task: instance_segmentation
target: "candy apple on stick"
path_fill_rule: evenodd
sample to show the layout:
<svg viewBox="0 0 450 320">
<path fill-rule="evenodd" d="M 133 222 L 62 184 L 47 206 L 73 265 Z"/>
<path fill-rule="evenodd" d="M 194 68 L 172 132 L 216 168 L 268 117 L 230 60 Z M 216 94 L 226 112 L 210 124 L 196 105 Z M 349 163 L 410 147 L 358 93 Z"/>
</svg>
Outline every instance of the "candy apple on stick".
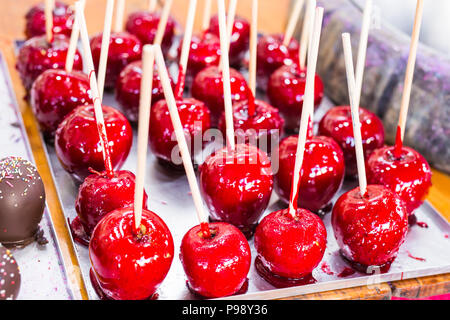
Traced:
<svg viewBox="0 0 450 320">
<path fill-rule="evenodd" d="M 400 247 L 405 240 L 408 228 L 408 216 L 403 202 L 395 192 L 382 185 L 371 184 L 367 185 L 362 141 L 358 108 L 357 102 L 359 93 L 356 88 L 353 67 L 350 36 L 347 32 L 342 35 L 352 117 L 352 121 L 355 143 L 357 166 L 358 171 L 359 187 L 344 193 L 338 200 L 333 209 L 331 221 L 335 237 L 339 245 L 341 253 L 357 270 L 368 273 L 374 273 L 376 268 L 381 272 L 386 272 L 397 255 Z"/>
<path fill-rule="evenodd" d="M 208 298 L 214 298 L 232 295 L 239 291 L 246 282 L 251 263 L 251 257 L 250 248 L 244 236 L 237 228 L 230 224 L 221 222 L 208 223 L 196 178 L 180 117 L 179 117 L 177 104 L 172 90 L 160 46 L 155 46 L 158 70 L 161 74 L 164 91 L 182 158 L 195 206 L 198 220 L 200 224 L 190 229 L 183 238 L 180 250 L 180 259 L 188 279 L 188 287 L 198 295 Z"/>
<path fill-rule="evenodd" d="M 73 11 L 69 6 L 57 0 L 54 4 L 52 11 L 52 32 L 55 34 L 62 34 L 66 36 L 70 36 L 73 26 L 74 22 Z M 45 3 L 41 3 L 37 5 L 32 7 L 27 13 L 25 18 L 26 22 L 25 34 L 28 40 L 33 37 L 42 35 L 46 33 L 46 26 L 45 21 L 46 17 L 45 10 Z"/>
<path fill-rule="evenodd" d="M 255 247 L 258 254 L 255 262 L 255 266 L 259 274 L 267 281 L 277 287 L 291 286 L 316 282 L 311 273 L 321 260 L 325 251 L 327 233 L 324 225 L 320 218 L 309 210 L 298 207 L 298 202 L 300 179 L 306 144 L 309 118 L 313 108 L 314 77 L 317 59 L 323 14 L 323 8 L 317 8 L 315 12 L 313 35 L 310 44 L 304 107 L 302 112 L 297 151 L 295 157 L 295 167 L 289 204 L 289 208 L 273 212 L 262 219 L 255 232 Z"/>
<path fill-rule="evenodd" d="M 394 146 L 385 146 L 374 151 L 367 160 L 368 172 L 367 172 L 369 182 L 375 184 L 381 184 L 387 187 L 397 194 L 405 203 L 409 218 L 410 225 L 415 224 L 416 220 L 414 212 L 423 202 L 428 192 L 431 185 L 431 170 L 429 165 L 423 156 L 415 150 L 409 147 L 403 145 L 406 121 L 410 98 L 415 63 L 417 52 L 423 8 L 423 0 L 418 0 L 407 67 L 405 76 L 403 92 L 400 109 L 400 113 L 397 131 L 397 138 Z"/>
<path fill-rule="evenodd" d="M 223 0 L 219 0 L 219 21 L 221 33 L 221 50 L 223 54 L 223 87 L 225 103 L 226 138 L 227 146 L 211 154 L 200 167 L 200 180 L 202 194 L 210 212 L 210 219 L 214 221 L 222 221 L 230 223 L 240 228 L 247 237 L 252 236 L 255 227 L 261 215 L 268 205 L 273 186 L 271 164 L 266 154 L 254 146 L 246 144 L 235 144 L 233 117 L 228 59 L 228 45 L 225 22 L 225 13 Z"/>
<path fill-rule="evenodd" d="M 108 299 L 125 300 L 143 300 L 155 297 L 155 292 L 168 273 L 174 256 L 174 246 L 172 236 L 164 221 L 152 211 L 141 208 L 145 193 L 144 188 L 148 133 L 152 75 L 154 60 L 154 51 L 150 45 L 145 45 L 143 53 L 143 73 L 140 110 L 140 119 L 138 133 L 138 148 L 137 179 L 134 190 L 134 205 L 118 208 L 105 216 L 95 228 L 89 246 L 89 254 L 91 262 L 91 279 L 101 295 Z"/>
</svg>

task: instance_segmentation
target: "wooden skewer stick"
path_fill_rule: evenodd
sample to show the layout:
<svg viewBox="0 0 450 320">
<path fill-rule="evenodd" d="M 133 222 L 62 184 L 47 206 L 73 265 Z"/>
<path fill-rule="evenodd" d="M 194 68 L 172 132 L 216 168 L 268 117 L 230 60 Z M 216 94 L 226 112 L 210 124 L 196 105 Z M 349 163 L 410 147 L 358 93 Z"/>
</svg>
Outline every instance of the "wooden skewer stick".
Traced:
<svg viewBox="0 0 450 320">
<path fill-rule="evenodd" d="M 125 10 L 125 0 L 117 0 L 116 14 L 115 17 L 114 31 L 117 32 L 118 32 L 122 31 L 123 27 Z"/>
<path fill-rule="evenodd" d="M 202 31 L 209 29 L 210 20 L 211 16 L 211 8 L 212 0 L 204 0 L 204 7 L 202 21 Z"/>
<path fill-rule="evenodd" d="M 254 97 L 256 93 L 256 79 L 257 51 L 257 47 L 258 11 L 258 0 L 252 0 L 252 15 L 251 19 L 250 40 L 250 48 L 249 71 L 249 87 Z"/>
<path fill-rule="evenodd" d="M 359 116 L 359 107 L 356 103 L 358 93 L 356 87 L 353 64 L 352 51 L 350 37 L 350 33 L 343 33 L 342 35 L 344 54 L 347 78 L 351 110 L 352 121 L 355 144 L 358 174 L 360 189 L 360 193 L 363 198 L 366 194 L 367 188 L 366 172 L 365 169 L 364 156 L 361 133 L 361 126 Z"/>
<path fill-rule="evenodd" d="M 150 45 L 145 45 L 143 49 L 143 71 L 140 89 L 139 118 L 137 150 L 138 159 L 137 162 L 136 181 L 135 188 L 134 204 L 135 226 L 136 230 L 139 230 L 142 214 L 142 210 L 144 190 L 144 185 L 146 173 L 146 166 L 148 142 L 149 131 L 150 111 L 152 93 L 153 73 L 153 68 L 155 59 L 154 48 Z"/>
<path fill-rule="evenodd" d="M 175 97 L 173 93 L 168 73 L 166 67 L 161 49 L 159 45 L 154 45 L 156 63 L 160 77 L 166 101 L 176 136 L 177 141 L 181 154 L 184 167 L 194 202 L 198 219 L 201 225 L 207 226 L 208 220 L 205 212 L 199 187 L 197 181 L 190 154 L 187 144 L 182 125 L 178 112 Z M 209 236 L 209 228 L 203 228 L 203 233 L 207 232 L 205 236 Z"/>
<path fill-rule="evenodd" d="M 296 25 L 300 16 L 304 3 L 305 0 L 297 0 L 295 4 L 291 15 L 290 16 L 283 40 L 283 45 L 287 47 L 289 44 L 293 35 L 295 28 Z"/>
<path fill-rule="evenodd" d="M 305 93 L 300 124 L 300 128 L 298 137 L 298 141 L 292 186 L 289 204 L 289 212 L 294 218 L 297 210 L 297 201 L 303 161 L 307 136 L 309 118 L 312 113 L 311 109 L 314 109 L 314 84 L 317 61 L 319 46 L 322 25 L 323 15 L 323 8 L 318 7 L 315 11 L 313 32 L 310 43 L 310 47 L 308 51 L 308 61 L 306 78 Z"/>
<path fill-rule="evenodd" d="M 76 2 L 75 6 L 78 19 L 80 26 L 80 34 L 84 51 L 84 56 L 86 65 L 88 72 L 91 91 L 93 99 L 94 109 L 96 122 L 101 144 L 105 166 L 108 176 L 113 176 L 113 170 L 110 153 L 105 124 L 104 121 L 101 101 L 99 97 L 98 88 L 95 75 L 95 71 L 91 52 L 88 32 L 81 2 Z"/>
<path fill-rule="evenodd" d="M 359 43 L 357 60 L 356 67 L 356 76 L 355 74 L 356 82 L 356 98 L 355 103 L 359 108 L 362 86 L 363 78 L 366 56 L 367 47 L 369 31 L 370 27 L 372 10 L 372 0 L 367 0 L 365 6 L 363 16 L 362 26 Z"/>
<path fill-rule="evenodd" d="M 226 26 L 225 7 L 224 0 L 217 0 L 218 6 L 218 15 L 220 38 L 220 43 L 223 66 L 222 75 L 223 79 L 224 99 L 225 110 L 226 132 L 227 144 L 233 151 L 235 147 L 234 130 L 232 103 L 231 92 L 229 63 L 228 46 L 228 38 L 226 32 Z"/>
<path fill-rule="evenodd" d="M 411 42 L 409 55 L 405 77 L 403 93 L 401 103 L 399 120 L 398 125 L 401 131 L 401 141 L 403 141 L 407 116 L 409 105 L 413 78 L 418 46 L 419 41 L 419 37 L 423 13 L 423 0 L 417 0 L 417 4 Z"/>
<path fill-rule="evenodd" d="M 104 85 L 105 81 L 107 64 L 109 47 L 110 38 L 112 22 L 114 10 L 114 0 L 107 0 L 105 12 L 104 28 L 103 30 L 101 48 L 97 81 L 98 85 L 99 95 L 101 102 L 103 98 L 104 89 Z"/>
<path fill-rule="evenodd" d="M 66 72 L 68 73 L 72 72 L 73 68 L 75 53 L 76 53 L 77 45 L 79 37 L 80 30 L 78 18 L 79 17 L 75 16 L 70 39 L 68 51 L 66 59 L 65 68 Z M 81 2 L 82 10 L 84 11 L 85 4 L 86 0 L 78 0 Z"/>
<path fill-rule="evenodd" d="M 231 39 L 233 31 L 234 22 L 236 11 L 237 4 L 237 0 L 230 0 L 226 17 L 227 19 L 227 30 L 228 44 L 228 48 L 230 48 L 231 43 Z M 222 66 L 223 60 L 221 55 L 219 63 L 219 70 L 222 70 Z"/>
<path fill-rule="evenodd" d="M 155 0 L 149 0 L 148 7 L 149 12 L 153 12 L 156 10 L 157 2 L 159 1 Z"/>
<path fill-rule="evenodd" d="M 174 0 L 167 0 L 164 5 L 160 19 L 158 25 L 157 31 L 154 39 L 154 43 L 152 44 L 156 44 L 161 45 L 166 27 L 167 23 L 170 13 L 173 1 Z"/>
<path fill-rule="evenodd" d="M 52 0 L 45 0 L 45 20 L 46 38 L 48 43 L 51 43 L 53 39 L 53 14 L 54 4 Z"/>
<path fill-rule="evenodd" d="M 197 4 L 197 0 L 190 0 L 188 9 L 188 13 L 186 21 L 185 31 L 183 39 L 182 48 L 180 56 L 179 67 L 179 72 L 178 79 L 176 87 L 175 94 L 177 98 L 181 98 L 184 90 L 185 78 L 190 50 L 194 24 L 196 8 Z"/>
<path fill-rule="evenodd" d="M 316 0 L 307 0 L 305 15 L 303 22 L 302 31 L 300 40 L 299 57 L 299 64 L 300 70 L 304 70 L 306 66 L 306 60 L 308 45 L 308 43 L 311 37 L 312 27 L 315 12 L 316 4 Z"/>
</svg>

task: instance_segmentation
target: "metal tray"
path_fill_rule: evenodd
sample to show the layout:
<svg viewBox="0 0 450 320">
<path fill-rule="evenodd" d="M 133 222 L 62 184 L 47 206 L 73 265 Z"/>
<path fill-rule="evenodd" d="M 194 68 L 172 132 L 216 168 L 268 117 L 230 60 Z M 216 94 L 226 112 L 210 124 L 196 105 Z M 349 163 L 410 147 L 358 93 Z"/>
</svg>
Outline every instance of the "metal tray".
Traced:
<svg viewBox="0 0 450 320">
<path fill-rule="evenodd" d="M 49 243 L 45 246 L 41 246 L 34 242 L 23 248 L 15 248 L 11 250 L 18 263 L 21 273 L 21 287 L 17 298 L 21 300 L 48 299 L 48 300 L 65 299 L 74 299 L 74 294 L 70 287 L 61 254 L 58 240 L 56 236 L 51 218 L 46 206 L 43 217 L 40 224 Z M 9 156 L 18 156 L 29 160 L 34 163 L 33 157 L 26 132 L 14 94 L 7 66 L 4 57 L 0 52 L 0 106 L 1 111 L 0 116 L 0 159 Z"/>
<path fill-rule="evenodd" d="M 338 247 L 330 223 L 330 213 L 324 219 L 328 234 L 328 244 L 323 260 L 313 272 L 317 282 L 313 284 L 282 289 L 277 289 L 261 278 L 257 273 L 253 265 L 256 254 L 252 239 L 250 243 L 253 261 L 249 275 L 249 287 L 245 294 L 229 297 L 233 299 L 271 299 L 365 285 L 373 285 L 377 283 L 445 273 L 450 272 L 450 241 L 447 236 L 450 232 L 450 224 L 426 201 L 423 206 L 417 210 L 418 221 L 425 222 L 429 228 L 412 227 L 408 233 L 406 243 L 401 247 L 398 257 L 392 265 L 389 272 L 385 274 L 368 276 L 357 272 L 345 277 L 338 276 L 348 266 L 338 253 Z M 178 257 L 181 240 L 188 229 L 197 224 L 193 202 L 185 175 L 169 175 L 160 166 L 150 151 L 147 161 L 147 174 L 145 188 L 149 196 L 148 202 L 149 208 L 164 219 L 172 233 L 176 247 L 174 259 L 170 271 L 158 291 L 160 299 L 197 299 L 186 287 L 186 278 Z M 61 166 L 55 154 L 54 147 L 47 144 L 46 149 L 65 216 L 71 220 L 76 217 L 74 205 L 78 186 L 67 172 Z M 90 299 L 98 299 L 89 277 L 90 264 L 87 247 L 74 243 L 84 279 Z M 136 128 L 134 128 L 134 143 L 129 156 L 123 168 L 136 172 Z M 265 214 L 285 207 L 274 192 Z M 333 104 L 326 98 L 314 116 L 318 121 Z M 117 103 L 111 93 L 104 96 L 104 104 L 117 107 Z M 355 186 L 346 182 L 334 201 L 344 192 Z"/>
</svg>

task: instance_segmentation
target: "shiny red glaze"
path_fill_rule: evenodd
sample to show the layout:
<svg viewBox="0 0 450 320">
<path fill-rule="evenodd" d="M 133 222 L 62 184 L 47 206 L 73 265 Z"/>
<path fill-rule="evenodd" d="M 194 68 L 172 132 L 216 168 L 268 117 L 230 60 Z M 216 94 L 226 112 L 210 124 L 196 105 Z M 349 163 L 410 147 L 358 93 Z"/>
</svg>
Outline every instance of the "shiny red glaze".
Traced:
<svg viewBox="0 0 450 320">
<path fill-rule="evenodd" d="M 372 184 L 380 184 L 386 186 L 394 192 L 404 201 L 408 214 L 412 215 L 414 211 L 423 203 L 431 186 L 431 179 L 432 173 L 429 165 L 424 157 L 412 148 L 403 146 L 401 150 L 401 154 L 400 158 L 393 157 L 394 147 L 387 146 L 376 150 L 371 154 L 367 161 L 366 169 L 368 182 Z"/>
<path fill-rule="evenodd" d="M 291 66 L 284 65 L 277 69 L 270 77 L 267 92 L 269 100 L 274 107 L 278 108 L 281 114 L 286 119 L 285 128 L 288 132 L 298 131 L 302 111 L 306 80 L 306 70 L 300 71 L 298 65 L 289 65 Z M 314 88 L 314 106 L 317 108 L 322 101 L 324 88 L 321 78 L 316 73 Z"/>
<path fill-rule="evenodd" d="M 355 147 L 350 106 L 337 106 L 329 110 L 322 119 L 319 124 L 319 134 L 333 138 L 340 146 L 344 153 L 346 176 L 353 177 L 357 175 L 357 169 Z M 373 113 L 365 109 L 360 107 L 359 114 L 361 125 L 361 132 L 364 154 L 366 161 L 374 150 L 384 145 L 384 128 L 380 119 Z"/>
<path fill-rule="evenodd" d="M 283 65 L 289 65 L 298 62 L 299 43 L 293 37 L 287 47 L 282 44 L 284 35 L 280 34 L 275 34 L 273 35 L 266 35 L 258 39 L 257 50 L 257 79 L 258 85 L 261 89 L 266 90 L 270 76 L 276 70 Z"/>
<path fill-rule="evenodd" d="M 351 261 L 366 266 L 382 266 L 391 262 L 397 255 L 399 248 L 405 239 L 408 228 L 408 220 L 406 211 L 402 201 L 396 194 L 384 186 L 378 185 L 367 185 L 367 195 L 362 198 L 359 187 L 345 193 L 339 198 L 333 208 L 331 220 L 334 234 L 343 255 Z"/>
<path fill-rule="evenodd" d="M 65 116 L 78 106 L 92 103 L 89 80 L 87 75 L 78 71 L 73 71 L 69 73 L 61 69 L 48 69 L 41 74 L 33 83 L 30 94 L 30 103 L 41 130 L 47 138 L 52 138 L 58 126 L 63 120 Z"/>
<path fill-rule="evenodd" d="M 262 100 L 258 100 L 254 99 L 255 107 L 253 115 L 249 115 L 249 100 L 237 102 L 233 106 L 233 115 L 235 135 L 238 143 L 249 143 L 255 145 L 264 151 L 269 152 L 274 148 L 278 146 L 279 138 L 282 134 L 282 130 L 284 121 L 279 114 L 278 110 Z M 225 113 L 223 112 L 219 122 L 219 127 L 224 137 L 226 136 L 226 128 Z"/>
<path fill-rule="evenodd" d="M 191 93 L 193 97 L 205 103 L 211 112 L 211 119 L 214 126 L 216 126 L 222 113 L 224 110 L 224 104 L 222 72 L 220 71 L 218 66 L 209 66 L 197 73 L 192 84 Z M 233 103 L 248 99 L 248 85 L 243 75 L 235 69 L 230 68 L 230 81 L 232 101 Z"/>
<path fill-rule="evenodd" d="M 273 187 L 273 178 L 270 160 L 266 154 L 254 146 L 241 144 L 237 144 L 234 151 L 226 148 L 220 149 L 209 156 L 199 168 L 200 182 L 201 191 L 205 202 L 210 212 L 210 216 L 213 220 L 231 223 L 239 228 L 248 236 L 252 235 L 255 226 L 267 206 L 269 202 Z"/>
<path fill-rule="evenodd" d="M 64 169 L 70 173 L 77 179 L 82 181 L 90 174 L 89 167 L 100 172 L 105 170 L 102 149 L 94 114 L 94 109 L 93 105 L 76 107 L 59 125 L 55 135 L 55 148 L 56 154 Z M 119 169 L 125 161 L 131 148 L 132 142 L 132 129 L 126 118 L 117 110 L 111 107 L 103 106 L 103 112 L 107 135 L 109 143 L 112 165 L 114 169 Z"/>
<path fill-rule="evenodd" d="M 85 233 L 90 236 L 93 230 L 98 223 L 105 215 L 114 210 L 122 208 L 129 207 L 134 205 L 135 175 L 131 172 L 127 170 L 115 171 L 113 177 L 108 177 L 105 171 L 101 173 L 95 173 L 88 176 L 80 186 L 75 204 L 75 208 L 78 215 L 83 226 Z M 147 195 L 144 190 L 143 208 L 147 210 Z"/>
<path fill-rule="evenodd" d="M 241 67 L 245 55 L 249 48 L 250 29 L 250 25 L 248 21 L 244 18 L 236 15 L 234 21 L 229 50 L 229 60 L 231 66 Z M 218 37 L 220 37 L 218 15 L 212 16 L 210 20 L 209 31 L 214 34 Z"/>
<path fill-rule="evenodd" d="M 126 31 L 136 36 L 141 41 L 142 45 L 149 44 L 153 44 L 156 34 L 161 15 L 162 14 L 159 12 L 139 11 L 137 12 L 131 13 L 128 17 L 126 24 Z M 166 54 L 172 45 L 173 40 L 175 32 L 175 22 L 173 18 L 169 15 L 165 29 L 161 45 L 163 52 Z"/>
<path fill-rule="evenodd" d="M 321 136 L 314 136 L 306 141 L 305 147 L 305 151 L 301 173 L 301 178 L 299 186 L 298 206 L 316 213 L 326 208 L 333 197 L 339 190 L 343 182 L 345 169 L 343 153 L 338 144 L 332 138 Z M 279 166 L 278 171 L 275 176 L 275 190 L 282 200 L 288 203 L 290 197 L 298 138 L 297 136 L 291 136 L 282 140 L 279 147 Z"/>
<path fill-rule="evenodd" d="M 181 156 L 179 156 L 178 148 L 175 149 L 178 145 L 172 123 L 168 107 L 165 100 L 161 100 L 151 108 L 150 117 L 149 142 L 152 152 L 160 159 L 175 166 L 182 166 Z M 177 107 L 180 118 L 191 155 L 193 156 L 204 147 L 203 133 L 210 128 L 210 114 L 208 109 L 203 102 L 197 100 L 192 98 L 187 98 L 177 101 Z"/>
<path fill-rule="evenodd" d="M 55 35 L 52 42 L 48 43 L 45 35 L 42 36 L 34 37 L 26 41 L 20 49 L 18 54 L 16 68 L 27 91 L 30 89 L 35 79 L 43 72 L 48 69 L 63 69 L 65 65 L 69 43 L 69 38 L 63 35 Z M 74 61 L 73 70 L 82 70 L 83 66 L 80 53 L 77 50 L 74 57 Z"/>
<path fill-rule="evenodd" d="M 218 66 L 220 59 L 220 39 L 215 35 L 208 32 L 200 34 L 193 34 L 192 36 L 187 68 L 186 81 L 186 85 L 190 87 L 190 85 L 197 74 L 199 72 L 203 69 L 210 66 Z M 181 51 L 182 41 L 178 51 L 180 56 Z"/>
<path fill-rule="evenodd" d="M 142 51 L 142 45 L 140 40 L 135 36 L 127 32 L 112 32 L 109 43 L 108 58 L 105 81 L 105 88 L 110 89 L 114 88 L 120 73 L 126 65 L 134 61 L 141 59 Z M 98 69 L 101 51 L 102 37 L 102 33 L 99 33 L 91 38 L 90 43 L 95 69 L 98 73 Z"/>
<path fill-rule="evenodd" d="M 183 238 L 180 250 L 180 259 L 188 279 L 189 287 L 196 293 L 207 298 L 218 298 L 232 295 L 239 291 L 244 284 L 247 278 L 251 263 L 251 253 L 249 245 L 245 237 L 235 226 L 221 222 L 209 223 L 210 230 L 213 235 L 211 238 L 204 238 L 199 224 L 188 231 Z"/>
<path fill-rule="evenodd" d="M 116 86 L 116 92 L 115 90 L 116 99 L 120 105 L 125 116 L 132 122 L 138 122 L 139 110 L 140 93 L 142 74 L 142 60 L 131 63 L 124 68 L 120 74 Z M 151 104 L 153 105 L 164 98 L 164 94 L 159 74 L 155 64 L 153 75 Z"/>
<path fill-rule="evenodd" d="M 310 211 L 300 208 L 296 210 L 295 218 L 290 214 L 288 209 L 279 210 L 264 217 L 256 229 L 254 242 L 258 257 L 266 268 L 273 273 L 278 276 L 291 279 L 299 279 L 310 275 L 314 268 L 316 268 L 322 259 L 326 248 L 327 238 L 327 234 L 326 229 L 321 219 Z"/>
<path fill-rule="evenodd" d="M 52 30 L 53 34 L 62 34 L 70 37 L 72 29 L 74 18 L 74 13 L 69 7 L 69 6 L 59 1 L 55 1 L 55 7 L 53 11 L 53 26 Z M 45 3 L 40 3 L 29 10 L 25 16 L 26 22 L 25 34 L 27 39 L 37 36 L 43 35 L 46 33 L 45 20 Z"/>
<path fill-rule="evenodd" d="M 116 209 L 105 216 L 94 229 L 89 246 L 89 254 L 93 272 L 98 284 L 103 292 L 108 298 L 118 300 L 144 300 L 153 295 L 168 273 L 174 256 L 174 246 L 172 236 L 168 228 L 162 219 L 151 211 L 143 210 L 141 224 L 147 229 L 140 239 L 136 234 L 135 228 L 134 211 L 132 207 Z"/>
</svg>

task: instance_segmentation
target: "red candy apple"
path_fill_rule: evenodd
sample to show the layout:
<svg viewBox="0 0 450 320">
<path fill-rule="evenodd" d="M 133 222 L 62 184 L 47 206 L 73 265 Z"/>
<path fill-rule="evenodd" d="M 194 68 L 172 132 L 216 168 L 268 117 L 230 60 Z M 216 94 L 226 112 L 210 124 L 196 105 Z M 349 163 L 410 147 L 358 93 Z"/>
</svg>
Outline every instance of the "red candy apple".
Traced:
<svg viewBox="0 0 450 320">
<path fill-rule="evenodd" d="M 319 127 L 319 134 L 333 138 L 340 146 L 344 152 L 346 177 L 355 177 L 357 173 L 355 145 L 353 134 L 352 122 L 350 106 L 338 106 L 329 110 L 324 116 L 320 122 Z M 381 120 L 373 113 L 365 109 L 360 107 L 359 114 L 361 125 L 361 134 L 365 160 L 376 149 L 382 147 L 384 143 L 384 129 Z"/>
<path fill-rule="evenodd" d="M 122 208 L 134 206 L 135 176 L 132 172 L 126 170 L 120 171 L 115 171 L 113 177 L 109 177 L 105 171 L 100 173 L 94 173 L 88 176 L 80 186 L 75 204 L 75 208 L 86 235 L 90 237 L 94 228 L 103 217 L 108 213 L 114 210 Z M 143 208 L 147 210 L 147 195 L 144 190 Z"/>
<path fill-rule="evenodd" d="M 174 247 L 172 236 L 164 221 L 154 213 L 147 210 L 143 210 L 140 230 L 135 231 L 133 206 L 112 211 L 103 218 L 94 229 L 89 246 L 89 253 L 93 274 L 93 279 L 100 288 L 107 298 L 118 300 L 143 300 L 152 297 L 168 273 L 173 259 Z"/>
<path fill-rule="evenodd" d="M 341 254 L 347 259 L 351 261 L 354 267 L 361 271 L 371 273 L 376 270 L 370 270 L 369 266 L 375 266 L 380 267 L 382 272 L 388 271 L 390 265 L 397 255 L 399 248 L 405 239 L 408 228 L 408 219 L 406 210 L 402 201 L 396 194 L 386 187 L 379 185 L 368 185 L 366 196 L 361 196 L 359 187 L 358 187 L 342 195 L 335 204 L 332 214 L 332 225 L 335 237 L 341 250 Z"/>
<path fill-rule="evenodd" d="M 43 72 L 34 82 L 31 89 L 30 97 L 30 103 L 41 130 L 47 138 L 53 138 L 58 125 L 62 122 L 65 116 L 78 106 L 92 103 L 89 80 L 87 75 L 78 71 L 73 71 L 69 73 L 61 69 L 50 69 Z"/>
<path fill-rule="evenodd" d="M 78 107 L 65 117 L 58 127 L 55 136 L 55 152 L 64 169 L 70 173 L 78 180 L 83 181 L 85 177 L 90 174 L 89 167 L 100 172 L 105 170 L 102 149 L 95 118 L 93 105 Z M 112 165 L 114 169 L 120 168 L 125 161 L 132 145 L 132 129 L 126 118 L 118 111 L 111 107 L 103 106 L 104 120 L 108 139 Z"/>
<path fill-rule="evenodd" d="M 209 66 L 197 73 L 192 84 L 191 93 L 193 97 L 205 103 L 211 113 L 211 118 L 213 126 L 217 126 L 217 124 L 221 115 L 224 110 L 224 102 L 223 87 L 222 72 L 220 71 L 218 66 Z M 230 68 L 230 77 L 231 97 L 232 103 L 248 99 L 248 87 L 245 79 L 241 73 L 234 69 Z"/>
<path fill-rule="evenodd" d="M 249 44 L 250 26 L 249 22 L 245 19 L 239 16 L 235 16 L 234 21 L 231 38 L 230 37 L 229 60 L 231 66 L 241 67 L 245 55 L 249 48 Z M 214 34 L 218 37 L 220 36 L 219 27 L 218 14 L 212 16 L 210 20 L 209 31 Z"/>
<path fill-rule="evenodd" d="M 200 186 L 203 197 L 210 212 L 210 219 L 214 221 L 228 222 L 236 226 L 248 237 L 252 236 L 257 223 L 262 214 L 268 205 L 273 187 L 273 179 L 270 161 L 266 154 L 254 146 L 243 144 L 237 144 L 234 150 L 224 148 L 211 154 L 199 168 L 200 176 Z"/>
<path fill-rule="evenodd" d="M 266 280 L 277 287 L 290 286 L 315 282 L 311 273 L 318 265 L 322 259 L 326 248 L 327 238 L 326 228 L 320 218 L 308 210 L 299 208 L 295 213 L 295 217 L 292 216 L 287 209 L 280 210 L 272 213 L 264 217 L 256 229 L 255 236 L 255 247 L 258 254 L 257 258 L 255 262 L 258 273 Z"/>
<path fill-rule="evenodd" d="M 126 65 L 134 61 L 141 59 L 142 51 L 142 45 L 140 40 L 135 36 L 127 32 L 113 32 L 110 37 L 105 82 L 105 88 L 110 89 L 114 88 L 120 73 Z M 91 38 L 90 43 L 94 64 L 97 73 L 98 69 L 101 51 L 102 37 L 102 33 L 99 33 Z"/>
<path fill-rule="evenodd" d="M 125 116 L 132 122 L 137 122 L 139 113 L 140 88 L 143 70 L 142 69 L 142 60 L 131 63 L 124 68 L 120 74 L 116 86 L 116 99 L 120 105 Z M 159 74 L 155 64 L 153 74 L 151 103 L 153 105 L 160 100 L 165 98 Z"/>
<path fill-rule="evenodd" d="M 72 10 L 69 6 L 59 1 L 55 1 L 55 6 L 53 10 L 53 26 L 52 30 L 53 34 L 62 34 L 68 36 L 72 35 L 71 34 L 74 18 L 74 14 Z M 37 36 L 43 35 L 46 33 L 45 24 L 45 3 L 40 3 L 29 10 L 25 16 L 26 22 L 25 34 L 28 39 Z"/>
<path fill-rule="evenodd" d="M 148 44 L 153 44 L 156 34 L 158 26 L 161 16 L 160 12 L 139 11 L 130 14 L 127 20 L 126 25 L 126 30 L 130 33 L 136 36 L 140 40 L 143 45 Z M 169 16 L 165 29 L 161 45 L 163 52 L 166 54 L 172 45 L 175 32 L 175 22 L 173 18 Z"/>
<path fill-rule="evenodd" d="M 46 35 L 34 37 L 26 41 L 20 49 L 18 54 L 16 67 L 23 83 L 27 91 L 30 89 L 35 79 L 43 72 L 48 69 L 63 69 L 65 65 L 69 43 L 69 38 L 63 35 L 54 35 L 52 42 L 47 42 Z M 74 57 L 74 61 L 73 70 L 82 70 L 82 63 L 81 56 L 77 50 Z"/>
<path fill-rule="evenodd" d="M 234 226 L 223 222 L 209 223 L 211 238 L 204 238 L 200 225 L 195 226 L 186 233 L 182 241 L 180 251 L 180 259 L 188 279 L 188 285 L 192 291 L 201 296 L 208 298 L 215 298 L 229 296 L 238 292 L 246 282 L 251 263 L 251 254 L 249 245 L 244 235 Z"/>
<path fill-rule="evenodd" d="M 297 62 L 298 60 L 299 43 L 293 37 L 287 47 L 282 44 L 284 36 L 285 35 L 279 34 L 267 35 L 260 38 L 257 45 L 257 79 L 258 85 L 261 89 L 266 90 L 269 78 L 273 72 L 283 65 L 289 65 Z"/>
<path fill-rule="evenodd" d="M 165 100 L 161 100 L 152 107 L 150 115 L 149 142 L 152 151 L 161 163 L 177 169 L 182 169 L 183 167 L 179 153 L 176 148 L 178 145 L 172 123 L 168 107 Z M 203 139 L 203 133 L 210 128 L 210 114 L 208 109 L 204 103 L 192 98 L 177 100 L 176 104 L 181 122 L 192 157 L 203 148 L 204 144 Z"/>
<path fill-rule="evenodd" d="M 246 100 L 238 102 L 233 105 L 233 115 L 235 135 L 238 143 L 249 143 L 257 146 L 262 150 L 270 153 L 273 147 L 278 146 L 279 138 L 281 135 L 284 121 L 279 114 L 277 109 L 276 109 L 264 101 L 251 98 L 253 101 Z M 225 115 L 223 111 L 219 124 L 219 127 L 223 135 L 226 136 L 226 126 Z M 252 110 L 250 106 L 250 103 L 255 103 Z"/>
<path fill-rule="evenodd" d="M 277 69 L 270 77 L 267 92 L 268 97 L 272 105 L 278 109 L 286 121 L 285 126 L 285 130 L 288 132 L 293 132 L 298 131 L 300 119 L 302 111 L 303 101 L 305 92 L 306 78 L 306 70 L 300 70 L 297 64 L 292 65 L 284 65 Z M 322 101 L 324 88 L 321 78 L 316 74 L 314 82 L 314 106 L 318 107 Z"/>
<path fill-rule="evenodd" d="M 415 210 L 423 203 L 431 185 L 431 170 L 429 165 L 423 156 L 413 149 L 408 147 L 403 146 L 399 157 L 394 156 L 394 147 L 387 146 L 376 150 L 370 155 L 367 161 L 367 178 L 369 183 L 374 184 L 380 184 L 385 186 L 394 192 L 404 201 L 408 215 L 412 216 Z"/>
<path fill-rule="evenodd" d="M 309 210 L 313 212 L 322 214 L 331 209 L 331 200 L 341 187 L 344 176 L 344 158 L 343 153 L 338 144 L 332 138 L 321 136 L 315 136 L 306 140 L 305 151 L 301 173 L 301 179 L 299 185 L 300 195 L 298 198 L 298 206 Z M 295 161 L 298 140 L 298 136 L 291 136 L 282 140 L 279 147 L 279 166 L 278 171 L 275 176 L 275 189 L 280 198 L 287 203 L 290 197 Z"/>
</svg>

